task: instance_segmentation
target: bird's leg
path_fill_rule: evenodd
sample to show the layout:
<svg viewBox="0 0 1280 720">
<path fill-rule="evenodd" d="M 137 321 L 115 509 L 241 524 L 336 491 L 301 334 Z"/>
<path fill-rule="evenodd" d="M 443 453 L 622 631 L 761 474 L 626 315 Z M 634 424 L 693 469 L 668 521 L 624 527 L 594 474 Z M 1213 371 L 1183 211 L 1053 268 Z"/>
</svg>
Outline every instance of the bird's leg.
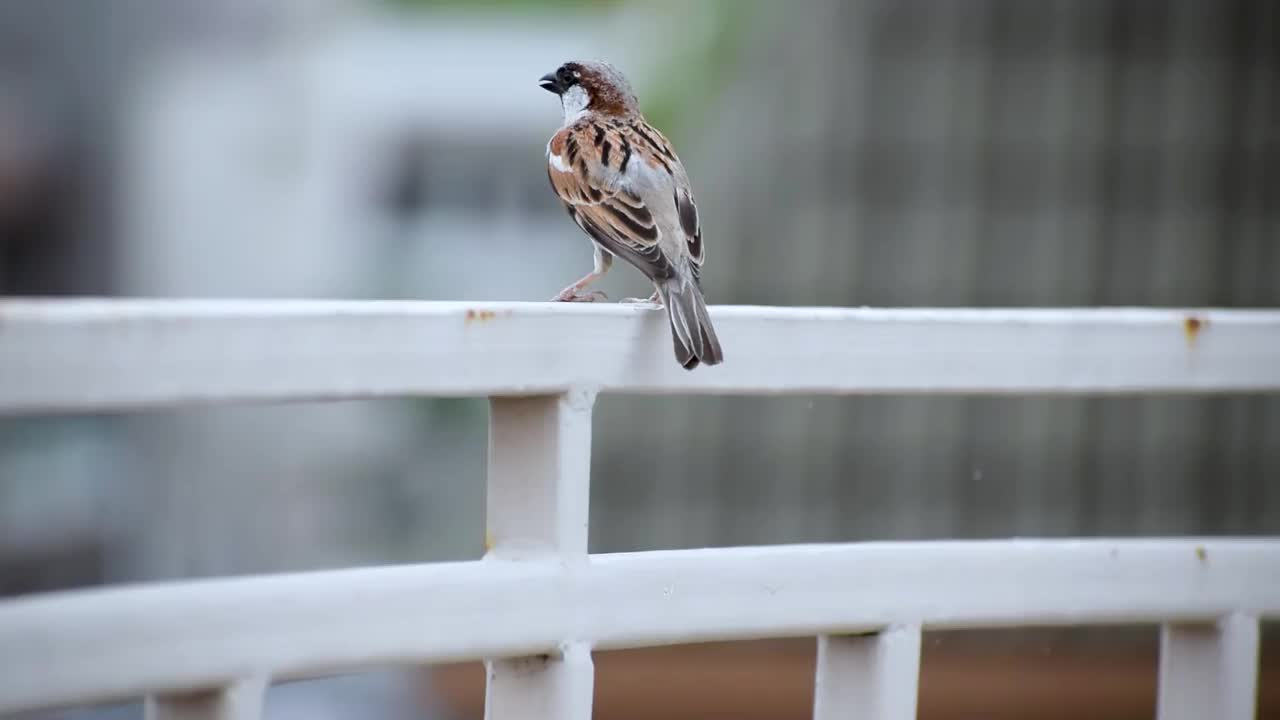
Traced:
<svg viewBox="0 0 1280 720">
<path fill-rule="evenodd" d="M 621 303 L 638 304 L 652 304 L 660 306 L 663 304 L 661 297 L 656 287 L 653 293 L 649 298 L 626 298 L 620 301 Z"/>
<path fill-rule="evenodd" d="M 604 292 L 597 290 L 584 294 L 578 294 L 589 285 L 605 275 L 612 265 L 613 254 L 604 252 L 598 245 L 594 245 L 594 266 L 592 271 L 560 292 L 556 297 L 552 298 L 552 302 L 594 302 L 608 299 Z"/>
</svg>

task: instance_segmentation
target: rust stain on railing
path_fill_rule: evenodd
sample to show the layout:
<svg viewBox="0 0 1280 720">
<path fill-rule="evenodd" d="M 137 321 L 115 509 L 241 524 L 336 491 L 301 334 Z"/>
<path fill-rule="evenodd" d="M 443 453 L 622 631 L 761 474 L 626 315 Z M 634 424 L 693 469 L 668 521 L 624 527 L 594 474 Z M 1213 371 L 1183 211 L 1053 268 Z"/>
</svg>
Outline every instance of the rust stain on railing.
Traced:
<svg viewBox="0 0 1280 720">
<path fill-rule="evenodd" d="M 488 322 L 498 317 L 499 313 L 493 310 L 473 309 L 467 309 L 465 312 L 465 322 L 469 324 L 477 322 Z M 502 313 L 504 315 L 511 315 L 509 310 Z"/>
<path fill-rule="evenodd" d="M 1190 347 L 1194 347 L 1202 330 L 1208 325 L 1207 319 L 1203 320 L 1198 317 L 1189 315 L 1184 318 L 1183 325 L 1184 334 L 1187 342 Z"/>
</svg>

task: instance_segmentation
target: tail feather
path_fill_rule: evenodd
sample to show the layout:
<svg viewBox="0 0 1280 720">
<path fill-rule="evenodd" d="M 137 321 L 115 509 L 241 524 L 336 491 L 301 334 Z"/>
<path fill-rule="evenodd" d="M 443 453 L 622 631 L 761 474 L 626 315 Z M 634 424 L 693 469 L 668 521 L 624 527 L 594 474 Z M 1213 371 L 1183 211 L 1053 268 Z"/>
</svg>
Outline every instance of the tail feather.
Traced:
<svg viewBox="0 0 1280 720">
<path fill-rule="evenodd" d="M 715 365 L 723 361 L 723 354 L 702 295 L 696 284 L 688 279 L 677 278 L 667 282 L 663 289 L 663 299 L 668 310 L 676 359 L 684 369 L 692 370 L 700 364 Z"/>
</svg>

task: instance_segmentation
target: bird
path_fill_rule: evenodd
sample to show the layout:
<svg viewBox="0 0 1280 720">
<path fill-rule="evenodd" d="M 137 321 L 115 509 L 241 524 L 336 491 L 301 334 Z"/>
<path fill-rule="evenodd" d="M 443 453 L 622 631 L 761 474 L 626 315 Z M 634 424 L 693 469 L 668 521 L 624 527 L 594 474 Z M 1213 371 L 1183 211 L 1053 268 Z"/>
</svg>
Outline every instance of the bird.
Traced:
<svg viewBox="0 0 1280 720">
<path fill-rule="evenodd" d="M 575 223 L 593 241 L 594 269 L 551 299 L 560 302 L 589 302 L 608 299 L 601 290 L 586 290 L 609 270 L 615 257 L 622 257 L 654 284 L 654 293 L 647 299 L 629 298 L 623 301 L 658 303 L 666 307 L 677 362 L 687 370 L 721 363 L 724 356 L 701 290 L 701 271 L 705 256 L 701 222 L 687 172 L 668 139 L 642 116 L 637 97 L 624 75 L 609 62 L 569 61 L 539 79 L 538 86 L 560 97 L 564 122 L 546 145 L 547 172 L 552 188 Z"/>
</svg>

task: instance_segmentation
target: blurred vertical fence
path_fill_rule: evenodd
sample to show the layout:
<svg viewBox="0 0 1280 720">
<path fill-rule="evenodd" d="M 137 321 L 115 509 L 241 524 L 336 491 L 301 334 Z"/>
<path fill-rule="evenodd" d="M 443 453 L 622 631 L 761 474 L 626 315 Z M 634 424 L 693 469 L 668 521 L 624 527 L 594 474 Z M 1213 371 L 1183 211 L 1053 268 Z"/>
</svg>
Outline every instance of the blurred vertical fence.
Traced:
<svg viewBox="0 0 1280 720">
<path fill-rule="evenodd" d="M 718 116 L 685 144 L 707 213 L 710 257 L 706 276 L 713 302 L 885 306 L 1275 306 L 1280 304 L 1280 6 L 1272 2 L 830 1 L 795 12 L 764 5 Z M 1273 397 L 1009 400 L 862 397 L 848 400 L 620 400 L 601 403 L 597 505 L 611 520 L 593 525 L 604 548 L 668 543 L 673 534 L 688 545 L 842 538 L 1165 533 L 1275 533 L 1280 525 L 1280 399 Z"/>
</svg>

